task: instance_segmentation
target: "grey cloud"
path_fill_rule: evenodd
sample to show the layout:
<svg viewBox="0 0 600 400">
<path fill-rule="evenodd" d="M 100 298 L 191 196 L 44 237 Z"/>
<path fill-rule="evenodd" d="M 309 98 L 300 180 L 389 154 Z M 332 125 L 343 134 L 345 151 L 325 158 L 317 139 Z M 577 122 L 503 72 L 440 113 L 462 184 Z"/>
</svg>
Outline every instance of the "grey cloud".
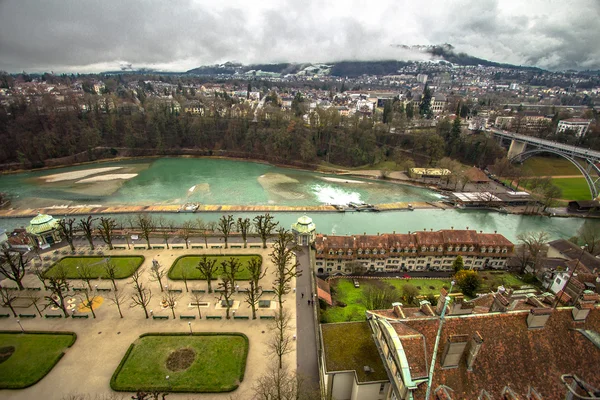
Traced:
<svg viewBox="0 0 600 400">
<path fill-rule="evenodd" d="M 213 2 L 188 0 L 173 2 L 155 0 L 139 1 L 104 0 L 98 1 L 63 0 L 59 2 L 24 0 L 5 0 L 0 3 L 0 69 L 12 71 L 91 69 L 98 65 L 116 65 L 123 60 L 136 66 L 177 65 L 194 66 L 234 60 L 247 63 L 268 62 L 336 61 L 344 59 L 396 59 L 422 57 L 391 46 L 395 44 L 427 44 L 452 43 L 458 50 L 495 61 L 534 65 L 552 69 L 573 68 L 600 68 L 600 47 L 595 43 L 600 34 L 600 2 L 594 0 L 554 1 L 530 0 L 524 12 L 519 1 L 519 12 L 506 13 L 506 1 L 491 0 L 419 1 L 399 0 L 374 4 L 354 3 L 350 0 L 326 3 L 308 0 L 274 2 L 267 6 L 246 2 L 216 7 Z"/>
</svg>

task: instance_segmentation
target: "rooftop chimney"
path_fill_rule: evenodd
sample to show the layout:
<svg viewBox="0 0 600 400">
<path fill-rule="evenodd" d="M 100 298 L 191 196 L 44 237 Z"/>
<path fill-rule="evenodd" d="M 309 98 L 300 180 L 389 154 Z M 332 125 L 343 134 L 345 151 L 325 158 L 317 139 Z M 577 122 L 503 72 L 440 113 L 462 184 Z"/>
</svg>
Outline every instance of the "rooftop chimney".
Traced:
<svg viewBox="0 0 600 400">
<path fill-rule="evenodd" d="M 478 400 L 493 400 L 493 399 L 485 389 L 482 389 L 482 390 L 477 399 Z"/>
<path fill-rule="evenodd" d="M 450 335 L 447 342 L 442 359 L 441 364 L 443 368 L 454 368 L 458 367 L 458 366 L 468 342 L 469 337 L 466 335 Z"/>
<path fill-rule="evenodd" d="M 543 400 L 543 398 L 534 388 L 530 386 L 526 397 L 527 400 Z"/>
<path fill-rule="evenodd" d="M 452 397 L 453 390 L 448 387 L 444 385 L 442 385 L 437 388 L 436 388 L 434 392 L 435 396 L 435 400 L 453 400 L 453 395 Z"/>
<path fill-rule="evenodd" d="M 515 392 L 508 386 L 505 386 L 501 394 L 501 399 L 506 400 L 519 400 L 519 398 Z"/>
<path fill-rule="evenodd" d="M 406 317 L 402 309 L 402 303 L 398 302 L 393 302 L 392 305 L 394 315 L 402 319 L 406 318 Z"/>
<path fill-rule="evenodd" d="M 529 329 L 539 329 L 543 328 L 550 317 L 552 313 L 553 309 L 549 308 L 532 308 L 527 318 L 527 324 Z"/>
<path fill-rule="evenodd" d="M 547 307 L 533 294 L 530 293 L 526 295 L 526 303 L 531 305 L 537 308 L 542 308 Z"/>
<path fill-rule="evenodd" d="M 497 293 L 492 295 L 494 300 L 490 308 L 490 312 L 506 312 L 510 303 L 506 297 L 502 294 L 501 293 Z"/>
<path fill-rule="evenodd" d="M 447 297 L 448 293 L 445 288 L 441 288 L 440 291 L 440 295 L 438 299 L 436 309 L 436 313 L 439 315 L 441 315 L 442 311 L 445 301 L 446 297 Z"/>
<path fill-rule="evenodd" d="M 548 292 L 546 292 L 540 295 L 542 301 L 547 304 L 552 305 L 555 303 L 555 296 L 552 294 Z"/>
<path fill-rule="evenodd" d="M 423 314 L 424 314 L 428 316 L 434 316 L 435 314 L 431 306 L 431 303 L 427 300 L 423 300 L 419 302 L 420 310 Z"/>
<path fill-rule="evenodd" d="M 591 291 L 586 290 L 579 300 L 577 302 L 572 311 L 572 316 L 575 321 L 585 321 L 590 311 L 594 308 L 599 296 Z"/>
<path fill-rule="evenodd" d="M 469 351 L 467 355 L 467 361 L 466 359 L 467 367 L 467 371 L 472 371 L 478 353 L 482 345 L 483 341 L 482 337 L 477 330 L 472 336 L 469 345 Z"/>
</svg>

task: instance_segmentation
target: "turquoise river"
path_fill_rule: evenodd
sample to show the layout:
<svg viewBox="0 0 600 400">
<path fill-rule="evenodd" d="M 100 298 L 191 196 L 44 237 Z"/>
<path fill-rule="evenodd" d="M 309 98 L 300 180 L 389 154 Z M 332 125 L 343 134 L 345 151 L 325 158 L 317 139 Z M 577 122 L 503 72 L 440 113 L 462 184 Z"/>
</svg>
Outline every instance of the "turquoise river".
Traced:
<svg viewBox="0 0 600 400">
<path fill-rule="evenodd" d="M 0 177 L 0 191 L 10 195 L 12 208 L 25 208 L 76 205 L 139 205 L 182 204 L 188 202 L 197 202 L 205 204 L 276 205 L 303 205 L 344 204 L 351 201 L 373 203 L 406 202 L 428 202 L 441 200 L 440 195 L 434 191 L 405 185 L 277 167 L 262 163 L 210 158 L 159 158 L 89 164 L 80 166 L 4 175 Z M 499 214 L 494 212 L 427 209 L 412 211 L 395 211 L 376 213 L 315 213 L 311 215 L 319 232 L 340 234 L 402 232 L 430 229 L 465 228 L 500 232 L 513 241 L 520 232 L 545 230 L 554 238 L 574 236 L 585 220 L 576 218 L 555 218 Z M 219 219 L 220 213 L 165 214 L 162 216 L 178 221 L 201 218 L 206 221 Z M 0 228 L 10 229 L 28 224 L 28 218 L 2 218 Z M 290 213 L 273 213 L 284 226 L 289 227 L 301 214 Z M 239 213 L 234 216 L 255 216 L 251 214 Z M 60 216 L 60 208 L 53 215 Z M 126 218 L 119 214 L 118 219 Z"/>
</svg>

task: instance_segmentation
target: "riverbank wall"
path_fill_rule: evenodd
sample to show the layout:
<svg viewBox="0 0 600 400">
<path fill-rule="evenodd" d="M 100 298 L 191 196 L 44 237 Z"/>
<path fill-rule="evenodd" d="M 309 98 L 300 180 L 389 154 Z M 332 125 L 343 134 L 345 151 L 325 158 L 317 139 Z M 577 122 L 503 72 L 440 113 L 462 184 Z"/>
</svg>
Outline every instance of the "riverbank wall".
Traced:
<svg viewBox="0 0 600 400">
<path fill-rule="evenodd" d="M 0 210 L 0 218 L 17 218 L 34 217 L 39 213 L 55 215 L 90 215 L 115 214 L 160 213 L 192 213 L 180 211 L 181 205 L 176 204 L 172 205 L 132 206 L 79 206 L 49 207 L 33 209 L 16 209 Z M 287 206 L 265 205 L 200 205 L 195 213 L 215 212 L 222 213 L 228 213 L 247 212 L 251 213 L 284 212 L 313 213 L 318 212 L 343 213 L 331 205 L 311 206 Z M 379 204 L 375 207 L 380 211 L 409 211 L 413 209 L 446 209 L 451 207 L 440 202 L 416 202 L 410 203 L 399 202 Z M 349 213 L 358 211 L 345 211 Z"/>
</svg>

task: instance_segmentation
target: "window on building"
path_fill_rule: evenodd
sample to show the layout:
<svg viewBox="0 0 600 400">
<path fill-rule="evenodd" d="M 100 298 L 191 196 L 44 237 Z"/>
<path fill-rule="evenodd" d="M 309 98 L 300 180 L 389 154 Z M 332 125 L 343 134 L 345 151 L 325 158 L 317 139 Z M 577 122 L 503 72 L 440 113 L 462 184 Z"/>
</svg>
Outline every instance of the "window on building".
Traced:
<svg viewBox="0 0 600 400">
<path fill-rule="evenodd" d="M 474 247 L 472 246 L 469 247 L 469 252 L 472 252 L 474 249 Z"/>
<path fill-rule="evenodd" d="M 339 271 L 341 270 L 341 266 L 338 265 L 337 268 L 338 272 Z"/>
<path fill-rule="evenodd" d="M 448 251 L 453 251 L 453 246 L 448 246 Z"/>
<path fill-rule="evenodd" d="M 561 284 L 561 282 L 562 282 L 560 278 L 556 278 L 555 283 L 557 284 Z"/>
<path fill-rule="evenodd" d="M 385 387 L 385 383 L 381 383 L 383 384 L 380 384 L 379 393 L 379 395 L 382 395 L 384 391 Z"/>
</svg>

